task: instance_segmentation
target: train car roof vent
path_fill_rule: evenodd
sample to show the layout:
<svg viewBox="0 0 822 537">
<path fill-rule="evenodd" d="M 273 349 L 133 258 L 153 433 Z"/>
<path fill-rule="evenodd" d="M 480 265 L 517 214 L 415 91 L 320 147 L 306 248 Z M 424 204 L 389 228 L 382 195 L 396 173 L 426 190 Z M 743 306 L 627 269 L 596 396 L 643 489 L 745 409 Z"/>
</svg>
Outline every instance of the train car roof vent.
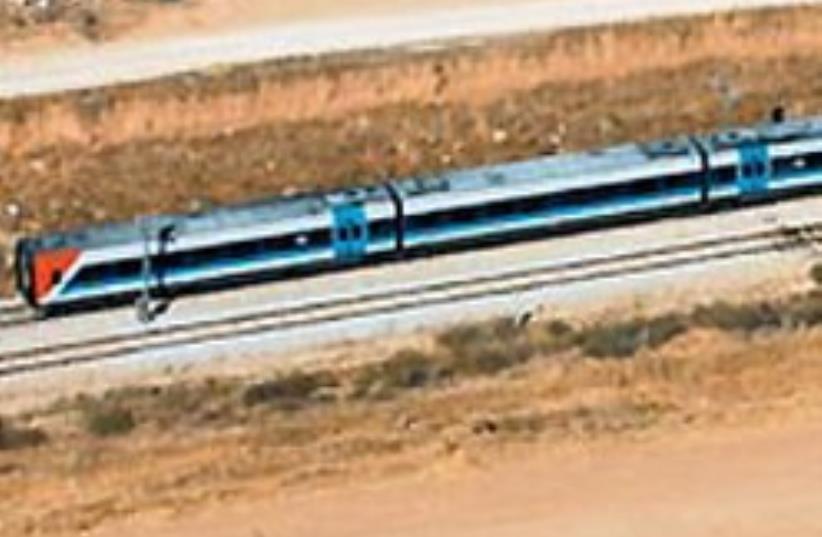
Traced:
<svg viewBox="0 0 822 537">
<path fill-rule="evenodd" d="M 776 123 L 765 125 L 761 130 L 761 139 L 771 142 L 787 142 L 804 138 L 814 135 L 813 123 L 806 121 L 798 122 Z"/>
<path fill-rule="evenodd" d="M 415 177 L 405 184 L 409 185 L 406 192 L 410 195 L 419 195 L 436 192 L 446 192 L 450 190 L 450 184 L 448 180 L 436 177 L 430 177 L 426 178 L 420 177 Z"/>
<path fill-rule="evenodd" d="M 486 175 L 487 179 L 490 184 L 497 185 L 502 185 L 506 183 L 506 176 L 503 172 L 499 171 L 492 171 Z"/>
<path fill-rule="evenodd" d="M 690 147 L 684 140 L 676 139 L 668 139 L 649 143 L 640 146 L 649 157 L 662 157 L 687 155 L 690 151 Z"/>
<path fill-rule="evenodd" d="M 331 204 L 352 203 L 359 203 L 365 201 L 367 197 L 365 190 L 358 188 L 351 188 L 346 190 L 332 193 L 327 195 L 327 199 Z"/>
<path fill-rule="evenodd" d="M 734 129 L 712 135 L 710 139 L 713 145 L 718 149 L 734 148 L 745 143 L 756 139 L 756 134 L 748 130 Z"/>
</svg>

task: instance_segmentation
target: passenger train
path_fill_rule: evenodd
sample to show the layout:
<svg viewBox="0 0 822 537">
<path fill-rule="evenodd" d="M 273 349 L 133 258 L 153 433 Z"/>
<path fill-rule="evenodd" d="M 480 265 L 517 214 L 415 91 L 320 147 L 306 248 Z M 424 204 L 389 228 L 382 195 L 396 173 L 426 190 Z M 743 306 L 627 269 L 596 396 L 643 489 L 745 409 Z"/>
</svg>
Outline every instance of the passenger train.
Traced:
<svg viewBox="0 0 822 537">
<path fill-rule="evenodd" d="M 530 237 L 545 237 L 585 227 L 611 225 L 621 221 L 703 211 L 813 191 L 822 187 L 822 119 L 818 118 L 774 122 L 702 136 L 684 137 L 644 144 L 630 144 L 587 153 L 553 156 L 394 181 L 383 184 L 330 193 L 277 198 L 261 202 L 186 215 L 148 217 L 134 222 L 107 225 L 23 239 L 16 246 L 17 290 L 31 306 L 43 314 L 95 306 L 106 306 L 146 296 L 170 296 L 251 281 L 292 277 L 364 264 Z"/>
</svg>

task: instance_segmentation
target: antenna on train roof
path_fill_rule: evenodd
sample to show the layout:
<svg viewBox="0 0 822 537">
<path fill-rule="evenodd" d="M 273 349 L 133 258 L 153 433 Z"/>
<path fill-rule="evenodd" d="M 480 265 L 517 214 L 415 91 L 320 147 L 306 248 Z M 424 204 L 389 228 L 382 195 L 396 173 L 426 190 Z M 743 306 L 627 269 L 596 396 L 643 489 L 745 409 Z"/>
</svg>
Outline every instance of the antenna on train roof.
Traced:
<svg viewBox="0 0 822 537">
<path fill-rule="evenodd" d="M 779 104 L 772 109 L 770 118 L 772 123 L 777 124 L 785 123 L 787 114 L 786 109 L 783 105 Z"/>
</svg>

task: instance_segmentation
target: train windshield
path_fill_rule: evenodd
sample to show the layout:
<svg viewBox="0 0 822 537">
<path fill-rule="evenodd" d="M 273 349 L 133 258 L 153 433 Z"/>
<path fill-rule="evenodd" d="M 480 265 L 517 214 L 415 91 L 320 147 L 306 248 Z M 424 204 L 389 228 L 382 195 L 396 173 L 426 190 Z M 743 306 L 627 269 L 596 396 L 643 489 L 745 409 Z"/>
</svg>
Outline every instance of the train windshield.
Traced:
<svg viewBox="0 0 822 537">
<path fill-rule="evenodd" d="M 31 255 L 25 243 L 21 241 L 17 243 L 15 250 L 15 265 L 14 267 L 17 289 L 20 295 L 31 305 L 34 299 L 33 295 Z"/>
</svg>

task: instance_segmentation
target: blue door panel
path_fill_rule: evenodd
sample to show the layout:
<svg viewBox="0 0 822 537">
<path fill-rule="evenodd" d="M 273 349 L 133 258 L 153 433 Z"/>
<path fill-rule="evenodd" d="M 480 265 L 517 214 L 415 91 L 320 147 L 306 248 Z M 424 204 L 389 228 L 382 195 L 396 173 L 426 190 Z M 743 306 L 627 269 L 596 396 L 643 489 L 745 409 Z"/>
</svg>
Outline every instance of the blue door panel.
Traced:
<svg viewBox="0 0 822 537">
<path fill-rule="evenodd" d="M 737 183 L 740 195 L 743 197 L 750 197 L 760 195 L 768 192 L 768 188 L 771 175 L 771 169 L 769 153 L 766 145 L 758 143 L 744 144 L 739 149 L 740 158 L 737 173 Z"/>
<path fill-rule="evenodd" d="M 335 205 L 332 210 L 334 223 L 332 233 L 332 239 L 335 256 L 342 262 L 356 262 L 363 258 L 366 252 L 369 240 L 368 233 L 368 224 L 364 208 L 361 204 L 349 203 Z"/>
</svg>

